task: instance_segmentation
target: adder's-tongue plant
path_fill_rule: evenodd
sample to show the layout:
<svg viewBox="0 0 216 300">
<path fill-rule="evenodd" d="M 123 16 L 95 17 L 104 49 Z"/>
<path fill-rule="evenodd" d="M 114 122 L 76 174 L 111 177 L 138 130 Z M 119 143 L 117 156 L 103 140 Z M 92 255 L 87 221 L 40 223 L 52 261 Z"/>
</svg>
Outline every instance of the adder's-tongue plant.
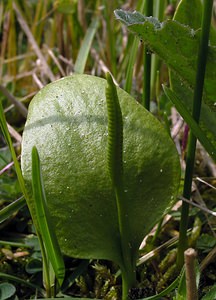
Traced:
<svg viewBox="0 0 216 300">
<path fill-rule="evenodd" d="M 139 247 L 144 237 L 173 203 L 178 189 L 180 173 L 179 160 L 174 144 L 165 130 L 159 122 L 127 93 L 113 84 L 111 77 L 107 75 L 107 81 L 97 77 L 86 75 L 72 75 L 52 83 L 43 88 L 34 98 L 30 104 L 28 116 L 23 135 L 22 150 L 22 170 L 25 182 L 30 197 L 28 204 L 34 217 L 39 232 L 43 229 L 37 224 L 41 221 L 37 217 L 31 183 L 32 174 L 31 165 L 31 156 L 32 148 L 36 146 L 39 154 L 46 198 L 46 203 L 50 218 L 55 230 L 58 243 L 62 253 L 76 258 L 93 259 L 106 259 L 116 262 L 120 267 L 123 280 L 123 299 L 128 299 L 129 289 L 136 284 L 135 267 Z"/>
</svg>

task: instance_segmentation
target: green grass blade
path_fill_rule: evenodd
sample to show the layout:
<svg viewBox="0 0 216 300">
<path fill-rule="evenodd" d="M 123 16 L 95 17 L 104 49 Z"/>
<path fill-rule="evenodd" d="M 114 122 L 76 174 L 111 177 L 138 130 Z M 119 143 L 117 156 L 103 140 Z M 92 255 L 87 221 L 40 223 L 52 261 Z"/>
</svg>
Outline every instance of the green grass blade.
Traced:
<svg viewBox="0 0 216 300">
<path fill-rule="evenodd" d="M 31 283 L 28 281 L 12 275 L 7 274 L 0 272 L 0 278 L 6 279 L 8 281 L 16 282 L 23 285 L 28 287 L 34 290 L 36 290 L 40 292 L 42 296 L 44 292 L 44 290 L 43 289 L 36 285 Z"/>
<path fill-rule="evenodd" d="M 109 64 L 111 68 L 111 72 L 116 78 L 117 70 L 117 61 L 116 50 L 115 46 L 116 36 L 114 33 L 114 28 L 115 24 L 114 24 L 112 16 L 111 17 L 110 13 L 113 13 L 113 7 L 116 5 L 110 1 L 104 0 L 103 0 L 104 12 L 104 16 L 106 21 L 107 39 L 108 43 L 107 44 L 107 49 L 109 60 Z"/>
<path fill-rule="evenodd" d="M 176 108 L 181 115 L 184 119 L 191 129 L 193 133 L 201 143 L 206 150 L 212 158 L 216 161 L 216 149 L 214 145 L 213 145 L 197 123 L 192 117 L 190 113 L 186 107 L 185 107 L 172 90 L 164 86 L 163 87 L 164 91 L 166 95 L 174 104 Z"/>
<path fill-rule="evenodd" d="M 126 77 L 125 84 L 124 88 L 126 92 L 130 93 L 131 91 L 132 85 L 133 73 L 134 65 L 136 60 L 138 47 L 139 43 L 139 39 L 136 37 L 131 37 L 132 40 L 133 38 L 132 47 L 130 49 L 130 53 L 128 65 L 126 73 Z"/>
<path fill-rule="evenodd" d="M 0 127 L 4 136 L 5 139 L 8 145 L 13 159 L 16 172 L 19 184 L 22 192 L 27 201 L 28 197 L 28 195 L 26 190 L 23 178 L 18 160 L 17 159 L 16 155 L 11 138 L 8 130 L 6 121 L 3 109 L 2 103 L 0 100 Z"/>
<path fill-rule="evenodd" d="M 77 73 L 84 73 L 84 71 L 88 55 L 89 55 L 90 48 L 94 37 L 99 23 L 98 21 L 98 17 L 94 17 L 86 33 L 77 57 L 74 67 L 74 71 Z"/>
<path fill-rule="evenodd" d="M 174 290 L 178 286 L 182 276 L 183 273 L 184 275 L 184 268 L 183 268 L 180 275 L 164 290 L 163 291 L 156 295 L 151 296 L 146 298 L 140 299 L 143 300 L 159 300 L 162 298 L 160 297 L 164 297 L 166 296 Z"/>
<path fill-rule="evenodd" d="M 37 300 L 56 300 L 54 299 L 59 300 L 100 300 L 96 298 L 78 298 L 70 297 L 66 296 L 65 298 L 40 298 L 42 299 L 37 298 Z"/>
<path fill-rule="evenodd" d="M 67 276 L 61 288 L 61 291 L 64 292 L 70 287 L 71 287 L 74 282 L 75 282 L 76 278 L 80 276 L 87 268 L 90 262 L 89 260 L 82 260 L 75 270 L 71 273 L 73 274 Z"/>
<path fill-rule="evenodd" d="M 151 75 L 151 95 L 153 99 L 156 96 L 157 92 L 157 84 L 156 86 L 157 78 L 157 73 L 160 69 L 161 63 L 162 62 L 158 56 L 152 53 Z M 165 8 L 166 4 L 166 0 L 155 0 L 154 3 L 154 12 L 153 16 L 157 18 L 160 21 L 162 21 L 164 17 Z"/>
<path fill-rule="evenodd" d="M 31 250 L 32 246 L 25 244 L 17 242 L 15 242 L 7 240 L 0 240 L 0 245 L 9 246 L 19 248 L 30 248 Z"/>
<path fill-rule="evenodd" d="M 51 263 L 54 270 L 56 276 L 60 285 L 62 285 L 65 274 L 65 268 L 63 258 L 60 249 L 51 221 L 48 209 L 46 203 L 46 199 L 43 182 L 38 152 L 36 147 L 33 147 L 32 152 L 32 177 L 33 193 L 35 201 L 36 212 L 41 234 L 45 245 L 47 255 Z"/>
<path fill-rule="evenodd" d="M 152 58 L 147 45 L 144 45 L 144 63 L 143 82 L 143 92 L 142 103 L 144 107 L 148 110 L 150 110 L 150 106 L 151 90 L 151 64 Z M 146 16 L 152 16 L 153 14 L 153 0 L 146 0 L 146 7 L 145 12 Z"/>
<path fill-rule="evenodd" d="M 129 58 L 126 74 L 125 86 L 124 87 L 125 91 L 129 93 L 131 92 L 133 76 L 133 72 L 135 63 L 137 57 L 137 53 L 139 42 L 140 42 L 138 38 L 137 37 L 129 36 L 129 39 L 131 39 L 128 43 L 128 52 L 130 53 Z M 143 12 L 142 11 L 144 10 L 146 2 L 139 0 L 137 4 L 137 11 Z M 132 45 L 132 46 L 129 45 L 133 44 Z"/>
<path fill-rule="evenodd" d="M 13 214 L 24 206 L 26 205 L 26 201 L 24 197 L 20 197 L 20 198 L 11 203 L 2 209 L 0 211 L 0 224 L 8 218 L 12 216 Z"/>
</svg>

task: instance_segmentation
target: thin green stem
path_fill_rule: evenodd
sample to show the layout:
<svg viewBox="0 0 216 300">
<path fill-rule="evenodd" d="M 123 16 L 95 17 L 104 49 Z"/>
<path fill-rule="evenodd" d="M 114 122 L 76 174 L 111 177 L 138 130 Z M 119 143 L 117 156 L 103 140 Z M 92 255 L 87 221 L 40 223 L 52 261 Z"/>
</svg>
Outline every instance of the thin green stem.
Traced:
<svg viewBox="0 0 216 300">
<path fill-rule="evenodd" d="M 126 77 L 124 89 L 126 92 L 130 93 L 132 88 L 133 70 L 135 62 L 137 55 L 137 51 L 139 43 L 139 41 L 137 37 L 136 36 L 132 36 L 131 39 L 131 43 L 129 44 L 132 44 L 128 62 L 126 73 Z"/>
<path fill-rule="evenodd" d="M 117 72 L 116 53 L 115 44 L 115 38 L 113 25 L 113 20 L 111 16 L 113 15 L 112 2 L 110 1 L 103 0 L 104 10 L 105 17 L 106 21 L 107 30 L 108 38 L 108 42 L 109 50 L 108 48 L 110 62 L 111 66 L 112 73 L 115 77 L 116 76 Z"/>
<path fill-rule="evenodd" d="M 193 108 L 192 115 L 194 120 L 198 123 L 200 116 L 205 73 L 206 64 L 207 58 L 209 35 L 210 28 L 213 0 L 205 0 L 203 5 L 204 7 L 202 21 L 201 35 L 198 55 L 197 70 L 195 86 L 193 102 Z M 186 160 L 185 180 L 184 181 L 183 197 L 190 199 L 193 173 L 195 159 L 196 143 L 196 138 L 190 130 L 188 149 Z M 189 212 L 189 203 L 183 202 L 182 206 L 180 226 L 180 232 L 178 250 L 177 261 L 177 265 L 180 270 L 184 262 L 184 252 L 187 247 L 187 232 Z"/>
<path fill-rule="evenodd" d="M 125 216 L 124 209 L 124 202 L 123 204 L 124 197 L 123 193 L 122 185 L 116 187 L 115 191 L 117 202 L 117 206 L 119 218 L 119 226 L 121 241 L 122 256 L 123 260 L 123 265 L 121 266 L 122 280 L 122 300 L 128 300 L 129 298 L 129 292 L 131 288 L 135 285 L 136 279 L 136 271 L 135 273 L 136 265 L 136 260 L 133 259 L 133 256 L 129 242 L 128 235 L 128 221 Z"/>
<path fill-rule="evenodd" d="M 129 273 L 129 270 L 127 265 L 127 270 L 125 270 L 122 268 L 121 267 L 122 284 L 122 300 L 127 300 L 131 299 L 129 295 L 130 289 L 134 286 L 135 282 L 135 269 L 131 269 Z"/>
<path fill-rule="evenodd" d="M 151 63 L 151 97 L 154 98 L 157 91 L 156 83 L 157 73 L 160 69 L 161 63 L 161 59 L 156 54 L 152 54 Z M 166 0 L 155 0 L 154 3 L 154 9 L 153 16 L 155 17 L 161 22 L 163 21 L 164 15 L 165 6 L 167 2 Z"/>
<path fill-rule="evenodd" d="M 151 86 L 151 55 L 147 46 L 145 44 L 144 49 L 144 65 L 143 84 L 143 106 L 148 110 L 150 110 L 150 104 Z M 153 12 L 153 0 L 146 0 L 146 16 L 152 16 Z"/>
<path fill-rule="evenodd" d="M 135 36 L 129 36 L 130 42 L 128 42 L 128 48 L 127 48 L 129 55 L 128 63 L 126 72 L 126 76 L 124 90 L 129 93 L 131 92 L 132 86 L 133 72 L 134 66 L 136 59 L 137 55 L 137 51 L 139 43 L 139 41 L 137 37 Z M 141 0 L 139 0 L 137 4 L 137 11 L 139 11 L 142 13 L 144 9 L 145 1 Z M 131 45 L 132 43 L 132 47 Z"/>
</svg>

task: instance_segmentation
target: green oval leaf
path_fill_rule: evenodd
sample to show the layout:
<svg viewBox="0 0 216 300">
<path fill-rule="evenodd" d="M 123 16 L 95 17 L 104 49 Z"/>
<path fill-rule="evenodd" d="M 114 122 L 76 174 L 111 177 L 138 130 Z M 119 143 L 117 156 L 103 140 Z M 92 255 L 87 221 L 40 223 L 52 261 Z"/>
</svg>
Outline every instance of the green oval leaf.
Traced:
<svg viewBox="0 0 216 300">
<path fill-rule="evenodd" d="M 35 258 L 31 259 L 30 262 L 29 260 L 25 266 L 25 268 L 26 272 L 30 274 L 34 274 L 38 272 L 42 272 L 43 269 L 41 260 L 37 259 L 33 259 Z"/>
<path fill-rule="evenodd" d="M 0 283 L 0 296 L 1 300 L 5 300 L 8 299 L 14 295 L 16 291 L 16 289 L 14 285 L 10 283 L 4 282 L 5 283 Z"/>
<path fill-rule="evenodd" d="M 74 75 L 62 79 L 48 85 L 39 92 L 30 104 L 27 122 L 23 133 L 22 154 L 22 167 L 24 179 L 31 195 L 31 149 L 36 144 L 40 157 L 44 184 L 48 207 L 61 249 L 65 254 L 80 258 L 94 258 L 109 259 L 117 262 L 122 265 L 121 243 L 119 234 L 118 215 L 114 193 L 107 166 L 107 157 L 106 153 L 108 138 L 108 132 L 105 90 L 106 86 L 106 80 L 86 75 Z M 122 113 L 124 143 L 123 147 L 124 181 L 124 204 L 125 218 L 128 222 L 129 247 L 136 253 L 143 238 L 160 218 L 173 201 L 178 188 L 180 173 L 178 154 L 172 141 L 161 124 L 129 95 L 118 87 L 117 91 Z M 36 208 L 32 198 L 28 203 L 34 213 Z"/>
</svg>

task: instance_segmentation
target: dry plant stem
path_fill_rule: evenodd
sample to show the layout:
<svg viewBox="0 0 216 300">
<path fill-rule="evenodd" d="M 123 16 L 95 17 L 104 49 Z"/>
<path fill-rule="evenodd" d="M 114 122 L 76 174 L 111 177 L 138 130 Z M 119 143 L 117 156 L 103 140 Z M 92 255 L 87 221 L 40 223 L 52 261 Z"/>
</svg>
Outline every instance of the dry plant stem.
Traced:
<svg viewBox="0 0 216 300">
<path fill-rule="evenodd" d="M 11 136 L 20 144 L 21 144 L 22 140 L 22 138 L 20 134 L 9 124 L 7 123 L 8 130 Z"/>
<path fill-rule="evenodd" d="M 86 31 L 87 27 L 86 22 L 85 12 L 84 14 L 85 10 L 85 5 L 83 0 L 78 0 L 78 18 L 81 25 L 84 31 Z"/>
<path fill-rule="evenodd" d="M 192 116 L 195 122 L 199 123 L 202 99 L 203 89 L 205 74 L 205 70 L 207 58 L 208 48 L 209 35 L 211 20 L 213 0 L 206 0 L 203 5 L 203 9 L 202 26 L 200 42 L 198 55 L 197 66 L 197 70 L 195 86 L 193 102 L 193 107 Z M 186 165 L 183 194 L 183 198 L 190 199 L 193 173 L 194 164 L 195 160 L 196 142 L 196 138 L 190 130 L 188 149 L 186 160 Z M 186 236 L 188 224 L 189 208 L 189 203 L 183 202 L 182 206 L 180 226 L 180 232 L 178 249 L 177 262 L 177 266 L 179 270 L 182 268 L 184 260 L 184 252 L 187 247 L 187 236 Z"/>
<path fill-rule="evenodd" d="M 51 49 L 48 49 L 50 48 L 46 45 L 44 45 L 44 47 L 47 51 L 47 52 L 50 56 L 58 68 L 62 76 L 66 76 L 66 75 L 57 58 Z"/>
<path fill-rule="evenodd" d="M 27 112 L 28 112 L 26 107 L 11 94 L 9 92 L 4 86 L 0 84 L 0 90 L 3 94 L 4 96 L 8 98 L 9 101 L 13 104 L 14 104 L 14 105 L 23 116 L 25 119 L 27 116 Z"/>
<path fill-rule="evenodd" d="M 1 42 L 0 59 L 0 78 L 2 78 L 3 70 L 3 66 L 6 49 L 8 36 L 8 35 L 10 23 L 10 16 L 9 12 L 6 12 L 4 18 L 3 28 Z"/>
<path fill-rule="evenodd" d="M 196 252 L 194 249 L 190 248 L 184 252 L 185 265 L 186 279 L 187 298 L 187 300 L 198 300 L 198 293 L 196 283 L 196 275 L 195 266 Z"/>
<path fill-rule="evenodd" d="M 14 1 L 13 3 L 13 7 L 16 13 L 18 21 L 21 27 L 25 33 L 34 51 L 40 60 L 50 80 L 53 81 L 55 80 L 55 76 L 54 76 L 45 59 L 32 34 L 31 31 L 23 17 L 18 7 Z"/>
<path fill-rule="evenodd" d="M 216 255 L 216 247 L 214 247 L 203 260 L 201 263 L 200 267 L 200 271 L 203 272 L 203 271 L 210 263 L 215 261 Z"/>
<path fill-rule="evenodd" d="M 179 199 L 185 202 L 198 208 L 201 210 L 214 216 L 216 216 L 216 212 L 209 210 L 207 207 L 203 206 L 200 205 L 196 203 L 191 200 L 189 200 L 183 197 L 179 197 Z"/>
</svg>

